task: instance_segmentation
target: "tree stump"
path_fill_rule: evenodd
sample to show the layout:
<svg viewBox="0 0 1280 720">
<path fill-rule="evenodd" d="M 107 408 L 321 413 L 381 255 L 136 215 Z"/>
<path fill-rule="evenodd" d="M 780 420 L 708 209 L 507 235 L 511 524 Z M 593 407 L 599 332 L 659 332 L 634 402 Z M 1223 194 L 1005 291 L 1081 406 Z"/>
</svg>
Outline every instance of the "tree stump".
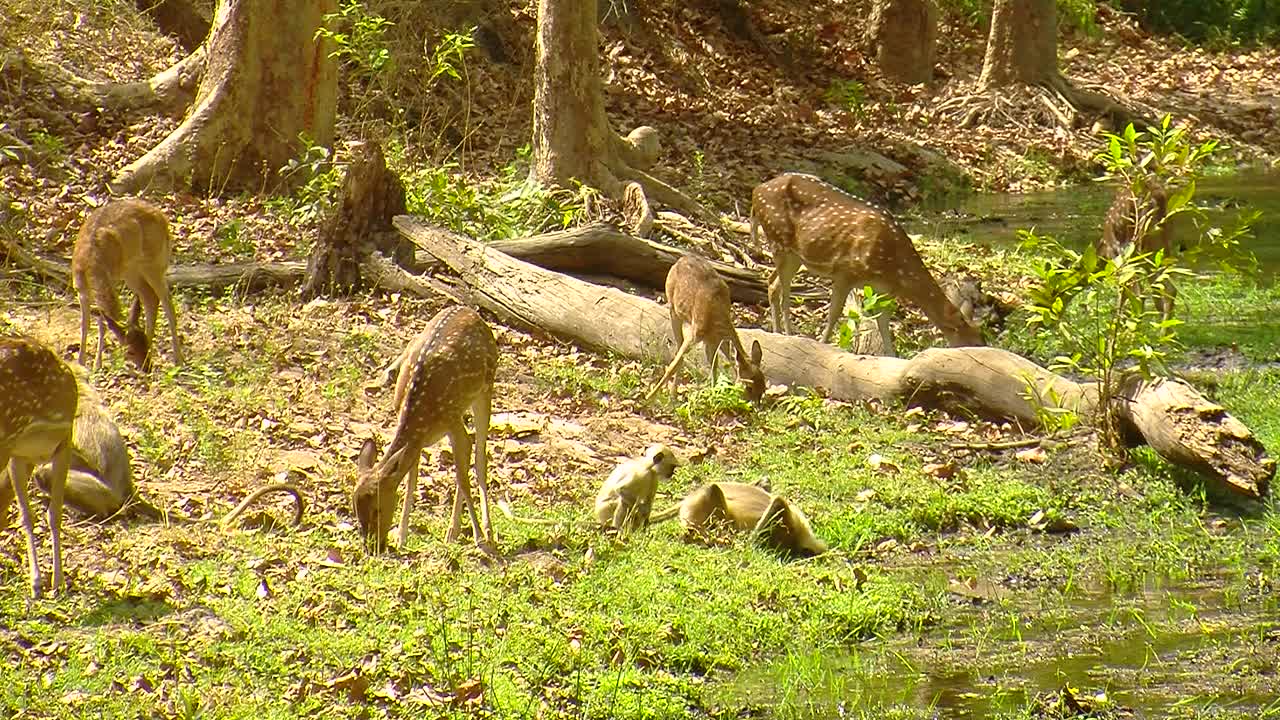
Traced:
<svg viewBox="0 0 1280 720">
<path fill-rule="evenodd" d="M 413 246 L 400 237 L 392 225 L 392 218 L 406 212 L 405 190 L 402 181 L 388 169 L 380 146 L 375 142 L 365 142 L 354 146 L 354 155 L 341 189 L 341 202 L 325 223 L 308 263 L 308 277 L 302 293 L 305 299 L 321 295 L 350 294 L 361 286 L 361 264 L 370 253 L 378 251 L 401 266 L 411 266 L 413 262 Z"/>
</svg>

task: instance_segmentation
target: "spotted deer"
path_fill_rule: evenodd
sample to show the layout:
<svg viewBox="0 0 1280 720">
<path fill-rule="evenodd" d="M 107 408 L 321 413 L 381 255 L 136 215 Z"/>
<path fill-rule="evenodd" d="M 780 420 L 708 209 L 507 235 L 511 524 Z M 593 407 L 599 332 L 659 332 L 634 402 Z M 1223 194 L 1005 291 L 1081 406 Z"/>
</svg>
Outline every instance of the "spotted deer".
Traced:
<svg viewBox="0 0 1280 720">
<path fill-rule="evenodd" d="M 398 371 L 394 399 L 398 420 L 395 435 L 381 460 L 375 463 L 377 448 L 373 438 L 366 440 L 357 462 L 358 474 L 353 496 L 353 508 L 366 544 L 378 553 L 385 549 L 386 536 L 393 523 L 400 482 L 407 476 L 407 490 L 400 517 L 398 543 L 402 549 L 407 539 L 410 516 L 416 495 L 419 457 L 423 448 L 449 435 L 455 467 L 456 489 L 447 542 L 452 542 L 459 533 L 463 504 L 469 513 L 475 540 L 482 549 L 492 536 L 488 497 L 486 444 L 497 358 L 495 337 L 476 311 L 455 305 L 437 313 L 422 332 L 411 340 L 387 371 Z M 480 495 L 482 525 L 477 519 L 467 474 L 473 447 L 463 417 L 469 409 L 473 413 L 475 429 L 474 458 Z"/>
<path fill-rule="evenodd" d="M 799 173 L 785 173 L 758 185 L 753 191 L 750 228 L 753 243 L 761 229 L 773 252 L 775 268 L 769 283 L 769 301 L 774 332 L 795 333 L 790 316 L 790 294 L 793 277 L 801 266 L 832 281 L 831 300 L 821 340 L 828 343 L 841 316 L 851 290 L 866 285 L 916 304 L 952 346 L 982 345 L 981 334 L 948 298 L 929 271 L 906 233 L 887 211 L 845 193 L 815 177 Z M 883 337 L 884 346 L 892 347 L 892 339 Z"/>
<path fill-rule="evenodd" d="M 752 403 L 758 402 L 767 387 L 761 370 L 762 350 L 758 341 L 753 342 L 749 357 L 732 322 L 729 288 L 710 262 L 698 255 L 690 253 L 683 256 L 670 268 L 665 282 L 672 333 L 678 348 L 672 361 L 644 399 L 648 402 L 667 381 L 671 379 L 674 392 L 677 374 L 686 355 L 695 344 L 702 343 L 711 369 L 711 383 L 716 383 L 718 358 L 722 352 L 727 356 L 732 350 L 739 382 L 746 382 L 746 395 Z"/>
<path fill-rule="evenodd" d="M 1 337 L 0 342 L 0 468 L 8 469 L 8 482 L 0 486 L 0 526 L 7 526 L 8 506 L 16 498 L 27 546 L 32 595 L 36 600 L 42 596 L 43 586 L 27 487 L 35 465 L 51 459 L 53 468 L 49 475 L 48 519 L 52 549 L 52 588 L 55 593 L 64 587 L 60 534 L 65 482 L 72 455 L 72 430 L 78 402 L 77 383 L 72 373 L 56 354 L 33 340 L 23 337 Z"/>
<path fill-rule="evenodd" d="M 1162 250 L 1166 256 L 1174 251 L 1171 233 L 1165 220 L 1168 200 L 1167 192 L 1162 186 L 1151 186 L 1145 193 L 1135 194 L 1129 186 L 1120 187 L 1104 218 L 1102 233 L 1095 245 L 1099 256 L 1114 259 L 1121 255 L 1126 246 L 1138 243 L 1134 252 L 1153 254 Z M 1163 287 L 1156 288 L 1155 307 L 1167 321 L 1173 314 L 1176 289 L 1171 281 L 1166 280 Z"/>
<path fill-rule="evenodd" d="M 71 265 L 73 280 L 78 293 L 81 313 L 80 363 L 84 364 L 91 311 L 98 316 L 97 346 L 94 363 L 95 370 L 101 367 L 105 324 L 125 349 L 128 357 L 140 370 L 149 371 L 151 362 L 150 351 L 156 323 L 157 306 L 162 303 L 170 330 L 174 365 L 182 364 L 176 325 L 175 311 L 166 276 L 170 260 L 171 241 L 168 223 L 162 211 L 153 204 L 139 198 L 124 198 L 109 202 L 91 213 L 81 228 L 74 246 Z M 127 322 L 122 323 L 116 288 L 121 280 L 132 290 L 136 298 Z M 137 326 L 139 305 L 144 312 L 145 330 Z"/>
</svg>

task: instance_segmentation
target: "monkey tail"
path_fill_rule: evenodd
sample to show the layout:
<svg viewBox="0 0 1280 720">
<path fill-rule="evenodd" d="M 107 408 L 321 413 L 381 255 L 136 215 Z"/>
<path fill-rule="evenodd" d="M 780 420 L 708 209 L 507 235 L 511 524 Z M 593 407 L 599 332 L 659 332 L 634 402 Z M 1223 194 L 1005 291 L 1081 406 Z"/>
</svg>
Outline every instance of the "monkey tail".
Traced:
<svg viewBox="0 0 1280 720">
<path fill-rule="evenodd" d="M 652 525 L 672 519 L 679 513 L 681 505 L 678 503 L 662 511 L 652 514 L 649 519 L 649 524 Z"/>
<path fill-rule="evenodd" d="M 263 487 L 251 493 L 235 508 L 226 515 L 220 523 L 224 528 L 229 526 L 245 512 L 249 506 L 266 495 L 277 492 L 291 494 L 295 501 L 295 512 L 292 525 L 296 527 L 301 524 L 305 508 L 305 501 L 297 487 L 290 483 L 280 483 Z"/>
</svg>

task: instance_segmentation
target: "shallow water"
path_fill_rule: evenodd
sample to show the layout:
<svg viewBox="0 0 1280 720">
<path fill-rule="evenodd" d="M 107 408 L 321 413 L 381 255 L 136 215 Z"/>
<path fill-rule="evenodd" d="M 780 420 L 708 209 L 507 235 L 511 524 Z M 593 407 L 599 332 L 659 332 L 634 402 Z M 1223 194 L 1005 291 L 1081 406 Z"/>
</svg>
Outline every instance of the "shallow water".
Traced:
<svg viewBox="0 0 1280 720">
<path fill-rule="evenodd" d="M 924 219 L 906 220 L 911 232 L 935 232 L 942 235 L 968 234 L 975 240 L 997 244 L 1016 242 L 1016 230 L 1034 227 L 1038 233 L 1051 235 L 1078 248 L 1101 234 L 1101 222 L 1114 193 L 1113 186 L 1101 184 L 1033 194 L 983 194 L 941 199 L 920 208 Z M 1258 258 L 1264 274 L 1272 279 L 1280 272 L 1280 172 L 1254 173 L 1203 179 L 1198 186 L 1197 202 L 1216 208 L 1209 215 L 1214 224 L 1228 224 L 1241 209 L 1250 208 L 1262 211 L 1262 216 L 1254 226 L 1254 238 L 1246 245 Z M 1193 232 L 1191 227 L 1174 227 L 1177 233 Z"/>
<path fill-rule="evenodd" d="M 784 703 L 798 717 L 874 717 L 891 708 L 909 708 L 928 718 L 984 718 L 1029 707 L 1032 700 L 1070 687 L 1083 702 L 1095 701 L 1100 692 L 1111 708 L 1123 708 L 1127 717 L 1164 718 L 1186 709 L 1229 710 L 1252 717 L 1280 711 L 1280 678 L 1274 677 L 1275 646 L 1280 643 L 1280 619 L 1274 609 L 1247 608 L 1233 602 L 1219 587 L 1182 584 L 1125 593 L 1098 591 L 973 605 L 959 597 L 943 623 L 916 636 L 867 643 L 807 658 L 799 663 L 793 658 L 743 672 L 714 690 L 750 708 L 775 708 Z M 778 677 L 805 677 L 796 685 L 779 687 Z M 797 673 L 796 665 L 811 666 Z"/>
</svg>

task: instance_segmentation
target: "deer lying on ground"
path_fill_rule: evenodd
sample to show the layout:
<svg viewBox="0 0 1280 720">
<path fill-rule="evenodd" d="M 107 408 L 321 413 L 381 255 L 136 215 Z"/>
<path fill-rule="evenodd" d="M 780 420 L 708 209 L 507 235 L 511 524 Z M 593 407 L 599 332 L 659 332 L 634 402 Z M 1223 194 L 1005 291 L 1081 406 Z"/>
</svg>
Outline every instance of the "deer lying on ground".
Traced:
<svg viewBox="0 0 1280 720">
<path fill-rule="evenodd" d="M 678 348 L 672 361 L 644 399 L 648 402 L 667 381 L 671 380 L 674 393 L 677 373 L 681 367 L 685 356 L 695 344 L 702 342 L 710 368 L 712 385 L 716 382 L 718 358 L 723 351 L 727 356 L 732 349 L 739 381 L 746 383 L 746 395 L 751 402 L 758 402 L 766 388 L 766 382 L 760 368 L 762 350 L 759 342 L 753 342 L 750 357 L 745 351 L 732 320 L 729 288 L 709 261 L 691 252 L 682 256 L 670 269 L 666 281 L 666 288 L 672 332 Z"/>
<path fill-rule="evenodd" d="M 398 415 L 396 434 L 381 460 L 374 464 L 378 449 L 372 437 L 365 442 L 358 460 L 358 475 L 352 504 L 367 546 L 380 553 L 385 547 L 386 535 L 392 526 L 400 481 L 408 476 L 407 490 L 400 518 L 398 542 L 402 549 L 407 541 L 409 519 L 416 494 L 418 463 L 422 449 L 449 435 L 456 470 L 456 490 L 447 542 L 452 542 L 459 534 L 461 511 L 464 503 L 469 514 L 476 544 L 483 549 L 492 537 L 487 484 L 486 444 L 498 350 L 492 333 L 476 311 L 458 305 L 440 311 L 420 334 L 412 339 L 388 371 L 399 367 L 394 402 Z M 467 474 L 473 447 L 463 417 L 470 408 L 475 424 L 475 467 L 480 494 L 483 529 L 477 519 Z"/>
<path fill-rule="evenodd" d="M 1118 191 L 1104 218 L 1102 233 L 1095 246 L 1099 256 L 1115 260 L 1127 246 L 1137 243 L 1135 253 L 1154 254 L 1161 251 L 1167 256 L 1174 251 L 1171 233 L 1166 222 L 1168 196 L 1166 190 L 1159 186 L 1151 186 L 1145 193 L 1135 194 L 1131 187 L 1125 186 Z M 1165 321 L 1173 315 L 1176 289 L 1172 282 L 1166 279 L 1162 287 L 1156 288 L 1155 306 Z"/>
<path fill-rule="evenodd" d="M 7 468 L 8 482 L 0 486 L 0 523 L 7 524 L 8 505 L 16 498 L 27 544 L 32 596 L 38 600 L 42 595 L 43 587 L 27 487 L 34 465 L 50 460 L 48 517 L 53 557 L 52 588 L 55 593 L 64 587 L 61 550 L 61 523 L 64 489 L 72 452 L 72 431 L 78 400 L 77 384 L 74 375 L 56 354 L 33 340 L 23 337 L 2 337 L 0 341 L 0 468 Z"/>
<path fill-rule="evenodd" d="M 753 243 L 758 229 L 762 229 L 774 256 L 775 269 L 769 284 L 770 308 L 774 332 L 795 333 L 790 316 L 790 294 L 793 277 L 801 265 L 832 282 L 831 302 L 820 341 L 829 342 L 851 290 L 866 285 L 917 305 L 952 346 L 982 345 L 982 336 L 946 296 L 922 260 L 907 234 L 887 211 L 845 193 L 815 177 L 798 173 L 785 173 L 758 185 L 753 191 L 750 228 Z M 891 338 L 883 337 L 884 347 L 893 347 Z"/>
<path fill-rule="evenodd" d="M 150 350 L 156 323 L 157 306 L 162 303 L 170 330 L 174 365 L 182 364 L 174 306 L 165 274 L 169 266 L 171 241 L 168 223 L 162 211 L 152 204 L 138 198 L 125 198 L 112 201 L 92 212 L 79 231 L 74 247 L 71 268 L 81 310 L 81 332 L 79 362 L 84 364 L 91 308 L 98 318 L 98 340 L 93 369 L 100 369 L 104 338 L 104 322 L 125 349 L 130 360 L 142 371 L 150 370 Z M 127 323 L 121 322 L 116 286 L 122 280 L 134 293 L 136 298 Z M 137 327 L 139 305 L 145 315 L 145 329 Z"/>
</svg>

